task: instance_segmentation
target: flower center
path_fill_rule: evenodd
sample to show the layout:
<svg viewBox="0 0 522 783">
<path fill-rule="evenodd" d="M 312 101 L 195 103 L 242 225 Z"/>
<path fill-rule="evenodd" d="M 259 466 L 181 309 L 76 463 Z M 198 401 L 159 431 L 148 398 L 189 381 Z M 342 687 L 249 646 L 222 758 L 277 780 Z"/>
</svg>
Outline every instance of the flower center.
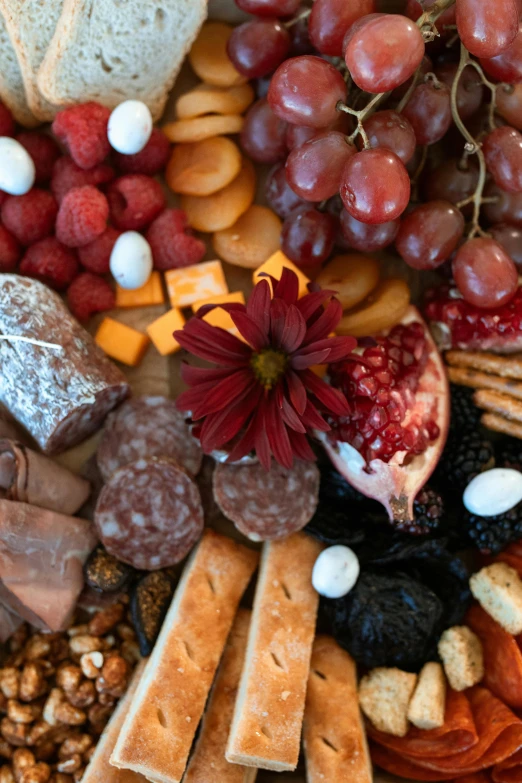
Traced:
<svg viewBox="0 0 522 783">
<path fill-rule="evenodd" d="M 269 348 L 258 353 L 253 354 L 251 360 L 251 365 L 256 377 L 265 388 L 269 389 L 273 387 L 284 373 L 287 365 L 288 359 L 287 354 Z"/>
</svg>

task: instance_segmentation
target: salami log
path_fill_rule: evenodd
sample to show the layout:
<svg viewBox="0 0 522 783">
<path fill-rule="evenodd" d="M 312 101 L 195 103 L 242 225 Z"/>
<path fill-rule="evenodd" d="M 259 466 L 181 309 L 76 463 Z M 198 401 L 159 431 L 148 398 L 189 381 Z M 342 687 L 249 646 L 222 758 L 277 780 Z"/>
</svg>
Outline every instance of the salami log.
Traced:
<svg viewBox="0 0 522 783">
<path fill-rule="evenodd" d="M 183 559 L 201 536 L 203 529 L 203 511 L 198 488 L 190 476 L 174 461 L 163 458 L 140 459 L 116 471 L 100 493 L 95 512 L 95 523 L 102 542 L 109 553 L 140 570 L 157 570 L 177 563 Z"/>
<path fill-rule="evenodd" d="M 16 275 L 2 274 L 0 278 L 0 334 L 45 342 L 60 348 L 38 346 L 28 341 L 0 339 L 0 400 L 11 413 L 30 433 L 45 453 L 58 453 L 80 442 L 99 427 L 108 413 L 129 394 L 129 386 L 121 372 L 96 345 L 88 333 L 78 324 L 57 294 L 38 281 Z"/>
<path fill-rule="evenodd" d="M 164 457 L 172 459 L 179 463 L 191 476 L 195 476 L 201 468 L 202 450 L 198 441 L 193 437 L 185 417 L 176 407 L 175 401 L 159 396 L 144 396 L 128 400 L 108 417 L 97 453 L 98 466 L 105 481 L 109 480 L 113 473 L 121 467 L 140 459 L 147 459 L 151 457 Z"/>
<path fill-rule="evenodd" d="M 317 508 L 320 477 L 319 470 L 313 462 L 296 461 L 292 469 L 287 469 L 273 462 L 270 471 L 266 471 L 259 463 L 251 465 L 217 464 L 213 476 L 213 489 L 216 502 L 225 516 L 233 521 L 239 531 L 253 541 L 274 540 L 284 538 L 302 529 L 311 519 Z"/>
<path fill-rule="evenodd" d="M 22 502 L 48 509 L 64 514 L 74 514 L 86 501 L 90 493 L 90 486 L 89 482 L 46 457 L 12 440 L 0 439 L 0 498 Z"/>
</svg>

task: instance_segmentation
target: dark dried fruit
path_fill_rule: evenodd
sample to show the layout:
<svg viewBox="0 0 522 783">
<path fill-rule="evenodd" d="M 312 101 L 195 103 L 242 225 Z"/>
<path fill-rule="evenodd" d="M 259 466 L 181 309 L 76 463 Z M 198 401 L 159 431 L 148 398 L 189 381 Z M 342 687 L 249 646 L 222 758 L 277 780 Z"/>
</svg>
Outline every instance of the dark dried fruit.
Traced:
<svg viewBox="0 0 522 783">
<path fill-rule="evenodd" d="M 473 402 L 473 389 L 452 384 L 450 386 L 451 411 L 450 418 L 450 426 L 452 431 L 472 431 L 478 427 L 482 413 Z"/>
<path fill-rule="evenodd" d="M 141 655 L 146 656 L 151 653 L 172 598 L 174 587 L 172 579 L 164 571 L 156 571 L 148 574 L 138 581 L 131 593 L 130 604 L 131 617 L 138 639 Z"/>
<path fill-rule="evenodd" d="M 522 538 L 522 503 L 502 514 L 490 517 L 483 517 L 465 512 L 464 526 L 471 541 L 483 554 L 497 554 L 504 549 L 511 543 Z"/>
<path fill-rule="evenodd" d="M 92 553 L 87 561 L 84 571 L 86 584 L 95 590 L 103 592 L 116 592 L 122 590 L 135 572 L 131 566 L 121 562 L 116 558 L 108 553 L 102 545 L 98 545 Z"/>
<path fill-rule="evenodd" d="M 501 467 L 511 468 L 517 470 L 522 471 L 522 441 L 516 438 L 511 438 L 511 437 L 502 440 L 499 445 L 498 452 L 497 465 Z"/>
<path fill-rule="evenodd" d="M 344 512 L 337 506 L 324 502 L 319 502 L 318 508 L 312 519 L 305 528 L 305 532 L 329 546 L 339 544 L 348 546 L 355 550 L 358 544 L 362 544 L 366 537 L 367 533 L 366 523 L 370 524 L 366 518 L 362 517 L 349 505 Z"/>
<path fill-rule="evenodd" d="M 492 443 L 476 432 L 456 432 L 449 438 L 436 471 L 436 480 L 439 485 L 448 487 L 454 490 L 463 491 L 472 479 L 478 474 L 495 466 L 495 455 Z"/>
<path fill-rule="evenodd" d="M 426 485 L 418 494 L 415 499 L 413 504 L 414 514 L 414 520 L 397 523 L 397 528 L 402 532 L 414 535 L 424 535 L 439 530 L 442 526 L 444 514 L 444 503 L 442 497 L 438 492 Z"/>
</svg>

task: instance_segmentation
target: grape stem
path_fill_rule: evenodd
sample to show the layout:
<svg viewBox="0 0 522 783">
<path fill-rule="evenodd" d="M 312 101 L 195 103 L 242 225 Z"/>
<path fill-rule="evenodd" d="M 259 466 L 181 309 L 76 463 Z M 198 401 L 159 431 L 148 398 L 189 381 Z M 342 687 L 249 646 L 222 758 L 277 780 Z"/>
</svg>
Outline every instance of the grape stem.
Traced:
<svg viewBox="0 0 522 783">
<path fill-rule="evenodd" d="M 311 13 L 311 9 L 307 9 L 305 10 L 288 21 L 283 25 L 286 29 L 290 28 L 302 20 L 307 19 Z"/>
<path fill-rule="evenodd" d="M 361 135 L 365 149 L 370 147 L 369 139 L 364 128 L 363 123 L 367 116 L 372 113 L 379 103 L 385 99 L 391 93 L 388 92 L 376 94 L 368 104 L 360 110 L 356 110 L 339 101 L 337 105 L 337 110 L 342 111 L 356 117 L 357 122 L 357 126 L 353 133 L 347 139 L 348 143 L 353 144 L 357 136 Z"/>
</svg>

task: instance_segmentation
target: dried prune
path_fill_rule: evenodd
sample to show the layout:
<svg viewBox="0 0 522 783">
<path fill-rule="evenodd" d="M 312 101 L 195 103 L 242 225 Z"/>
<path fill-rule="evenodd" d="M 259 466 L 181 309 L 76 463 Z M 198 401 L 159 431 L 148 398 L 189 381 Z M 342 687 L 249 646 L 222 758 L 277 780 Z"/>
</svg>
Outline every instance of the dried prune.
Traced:
<svg viewBox="0 0 522 783">
<path fill-rule="evenodd" d="M 138 581 L 131 592 L 130 601 L 131 618 L 137 635 L 141 654 L 145 657 L 151 653 L 172 598 L 174 585 L 171 575 L 163 571 L 156 571 L 147 574 Z"/>
</svg>

